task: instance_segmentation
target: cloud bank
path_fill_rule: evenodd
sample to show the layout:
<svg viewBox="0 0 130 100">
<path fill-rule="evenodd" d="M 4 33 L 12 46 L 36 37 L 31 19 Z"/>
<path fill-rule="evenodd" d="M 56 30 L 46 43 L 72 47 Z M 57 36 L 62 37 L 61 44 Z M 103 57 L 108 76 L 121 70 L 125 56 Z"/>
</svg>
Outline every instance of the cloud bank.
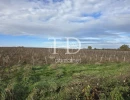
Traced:
<svg viewBox="0 0 130 100">
<path fill-rule="evenodd" d="M 26 35 L 41 36 L 45 38 L 52 37 L 69 37 L 88 38 L 97 38 L 99 39 L 97 43 L 129 43 L 130 37 L 130 27 L 129 29 L 130 23 L 130 0 L 0 0 L 0 33 L 2 34 L 17 35 Z"/>
</svg>

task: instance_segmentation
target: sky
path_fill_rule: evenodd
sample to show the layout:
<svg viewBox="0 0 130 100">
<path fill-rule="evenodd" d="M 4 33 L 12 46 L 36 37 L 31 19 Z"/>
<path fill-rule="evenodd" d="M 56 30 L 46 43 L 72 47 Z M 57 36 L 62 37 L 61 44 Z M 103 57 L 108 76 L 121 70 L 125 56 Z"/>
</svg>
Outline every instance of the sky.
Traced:
<svg viewBox="0 0 130 100">
<path fill-rule="evenodd" d="M 61 39 L 57 41 L 57 47 L 65 47 L 66 45 L 66 38 L 69 37 L 76 38 L 81 42 L 82 48 L 86 48 L 90 45 L 94 48 L 118 48 L 123 44 L 125 44 L 130 45 L 130 0 L 0 0 L 0 46 L 5 47 L 3 46 L 8 46 L 8 47 L 12 46 L 39 47 L 52 47 L 53 43 L 53 41 L 48 39 L 51 38 L 59 38 Z M 77 41 L 71 38 L 70 42 L 76 45 Z"/>
</svg>

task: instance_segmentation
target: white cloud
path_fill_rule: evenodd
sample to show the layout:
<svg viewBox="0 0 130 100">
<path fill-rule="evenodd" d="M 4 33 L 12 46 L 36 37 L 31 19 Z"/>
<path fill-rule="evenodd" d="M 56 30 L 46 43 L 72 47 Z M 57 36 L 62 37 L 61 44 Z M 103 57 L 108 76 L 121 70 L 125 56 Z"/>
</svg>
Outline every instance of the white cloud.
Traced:
<svg viewBox="0 0 130 100">
<path fill-rule="evenodd" d="M 129 29 L 130 21 L 130 1 L 128 0 L 99 0 L 101 1 L 95 0 L 65 0 L 61 2 L 52 2 L 52 0 L 48 0 L 50 2 L 45 2 L 46 0 L 0 0 L 0 33 L 6 34 L 21 35 L 35 35 L 47 37 L 53 36 L 58 37 L 68 36 L 79 37 L 96 37 L 100 38 L 105 37 L 103 38 L 113 37 L 117 37 L 120 35 L 113 33 L 109 33 L 105 31 L 109 31 L 108 30 L 112 32 L 114 31 L 121 32 L 126 32 L 123 34 L 129 34 L 130 32 L 130 27 Z M 94 15 L 96 13 L 100 13 L 102 14 L 98 16 Z"/>
</svg>

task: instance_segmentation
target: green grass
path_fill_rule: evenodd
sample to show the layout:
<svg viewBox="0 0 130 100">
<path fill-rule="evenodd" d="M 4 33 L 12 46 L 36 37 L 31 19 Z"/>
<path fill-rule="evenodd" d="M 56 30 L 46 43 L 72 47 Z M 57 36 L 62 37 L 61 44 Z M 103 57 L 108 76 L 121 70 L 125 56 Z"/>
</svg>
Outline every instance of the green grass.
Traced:
<svg viewBox="0 0 130 100">
<path fill-rule="evenodd" d="M 130 100 L 130 64 L 128 63 L 105 63 L 103 64 L 55 64 L 40 66 L 32 66 L 28 65 L 20 66 L 14 66 L 6 68 L 0 68 L 0 100 L 99 100 L 111 100 Z"/>
</svg>

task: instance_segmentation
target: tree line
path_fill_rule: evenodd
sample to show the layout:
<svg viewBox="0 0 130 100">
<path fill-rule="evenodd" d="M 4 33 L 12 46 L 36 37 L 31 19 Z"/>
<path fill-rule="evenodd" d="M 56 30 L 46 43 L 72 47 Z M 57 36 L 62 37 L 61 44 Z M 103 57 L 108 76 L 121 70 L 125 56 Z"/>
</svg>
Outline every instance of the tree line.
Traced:
<svg viewBox="0 0 130 100">
<path fill-rule="evenodd" d="M 129 51 L 130 50 L 129 45 L 123 44 L 125 45 L 121 45 L 118 49 L 119 50 L 125 51 Z M 89 47 L 86 49 L 91 50 L 93 49 L 92 46 L 87 46 Z M 94 48 L 95 51 L 97 48 Z M 103 49 L 104 49 L 104 48 L 103 47 Z"/>
</svg>

